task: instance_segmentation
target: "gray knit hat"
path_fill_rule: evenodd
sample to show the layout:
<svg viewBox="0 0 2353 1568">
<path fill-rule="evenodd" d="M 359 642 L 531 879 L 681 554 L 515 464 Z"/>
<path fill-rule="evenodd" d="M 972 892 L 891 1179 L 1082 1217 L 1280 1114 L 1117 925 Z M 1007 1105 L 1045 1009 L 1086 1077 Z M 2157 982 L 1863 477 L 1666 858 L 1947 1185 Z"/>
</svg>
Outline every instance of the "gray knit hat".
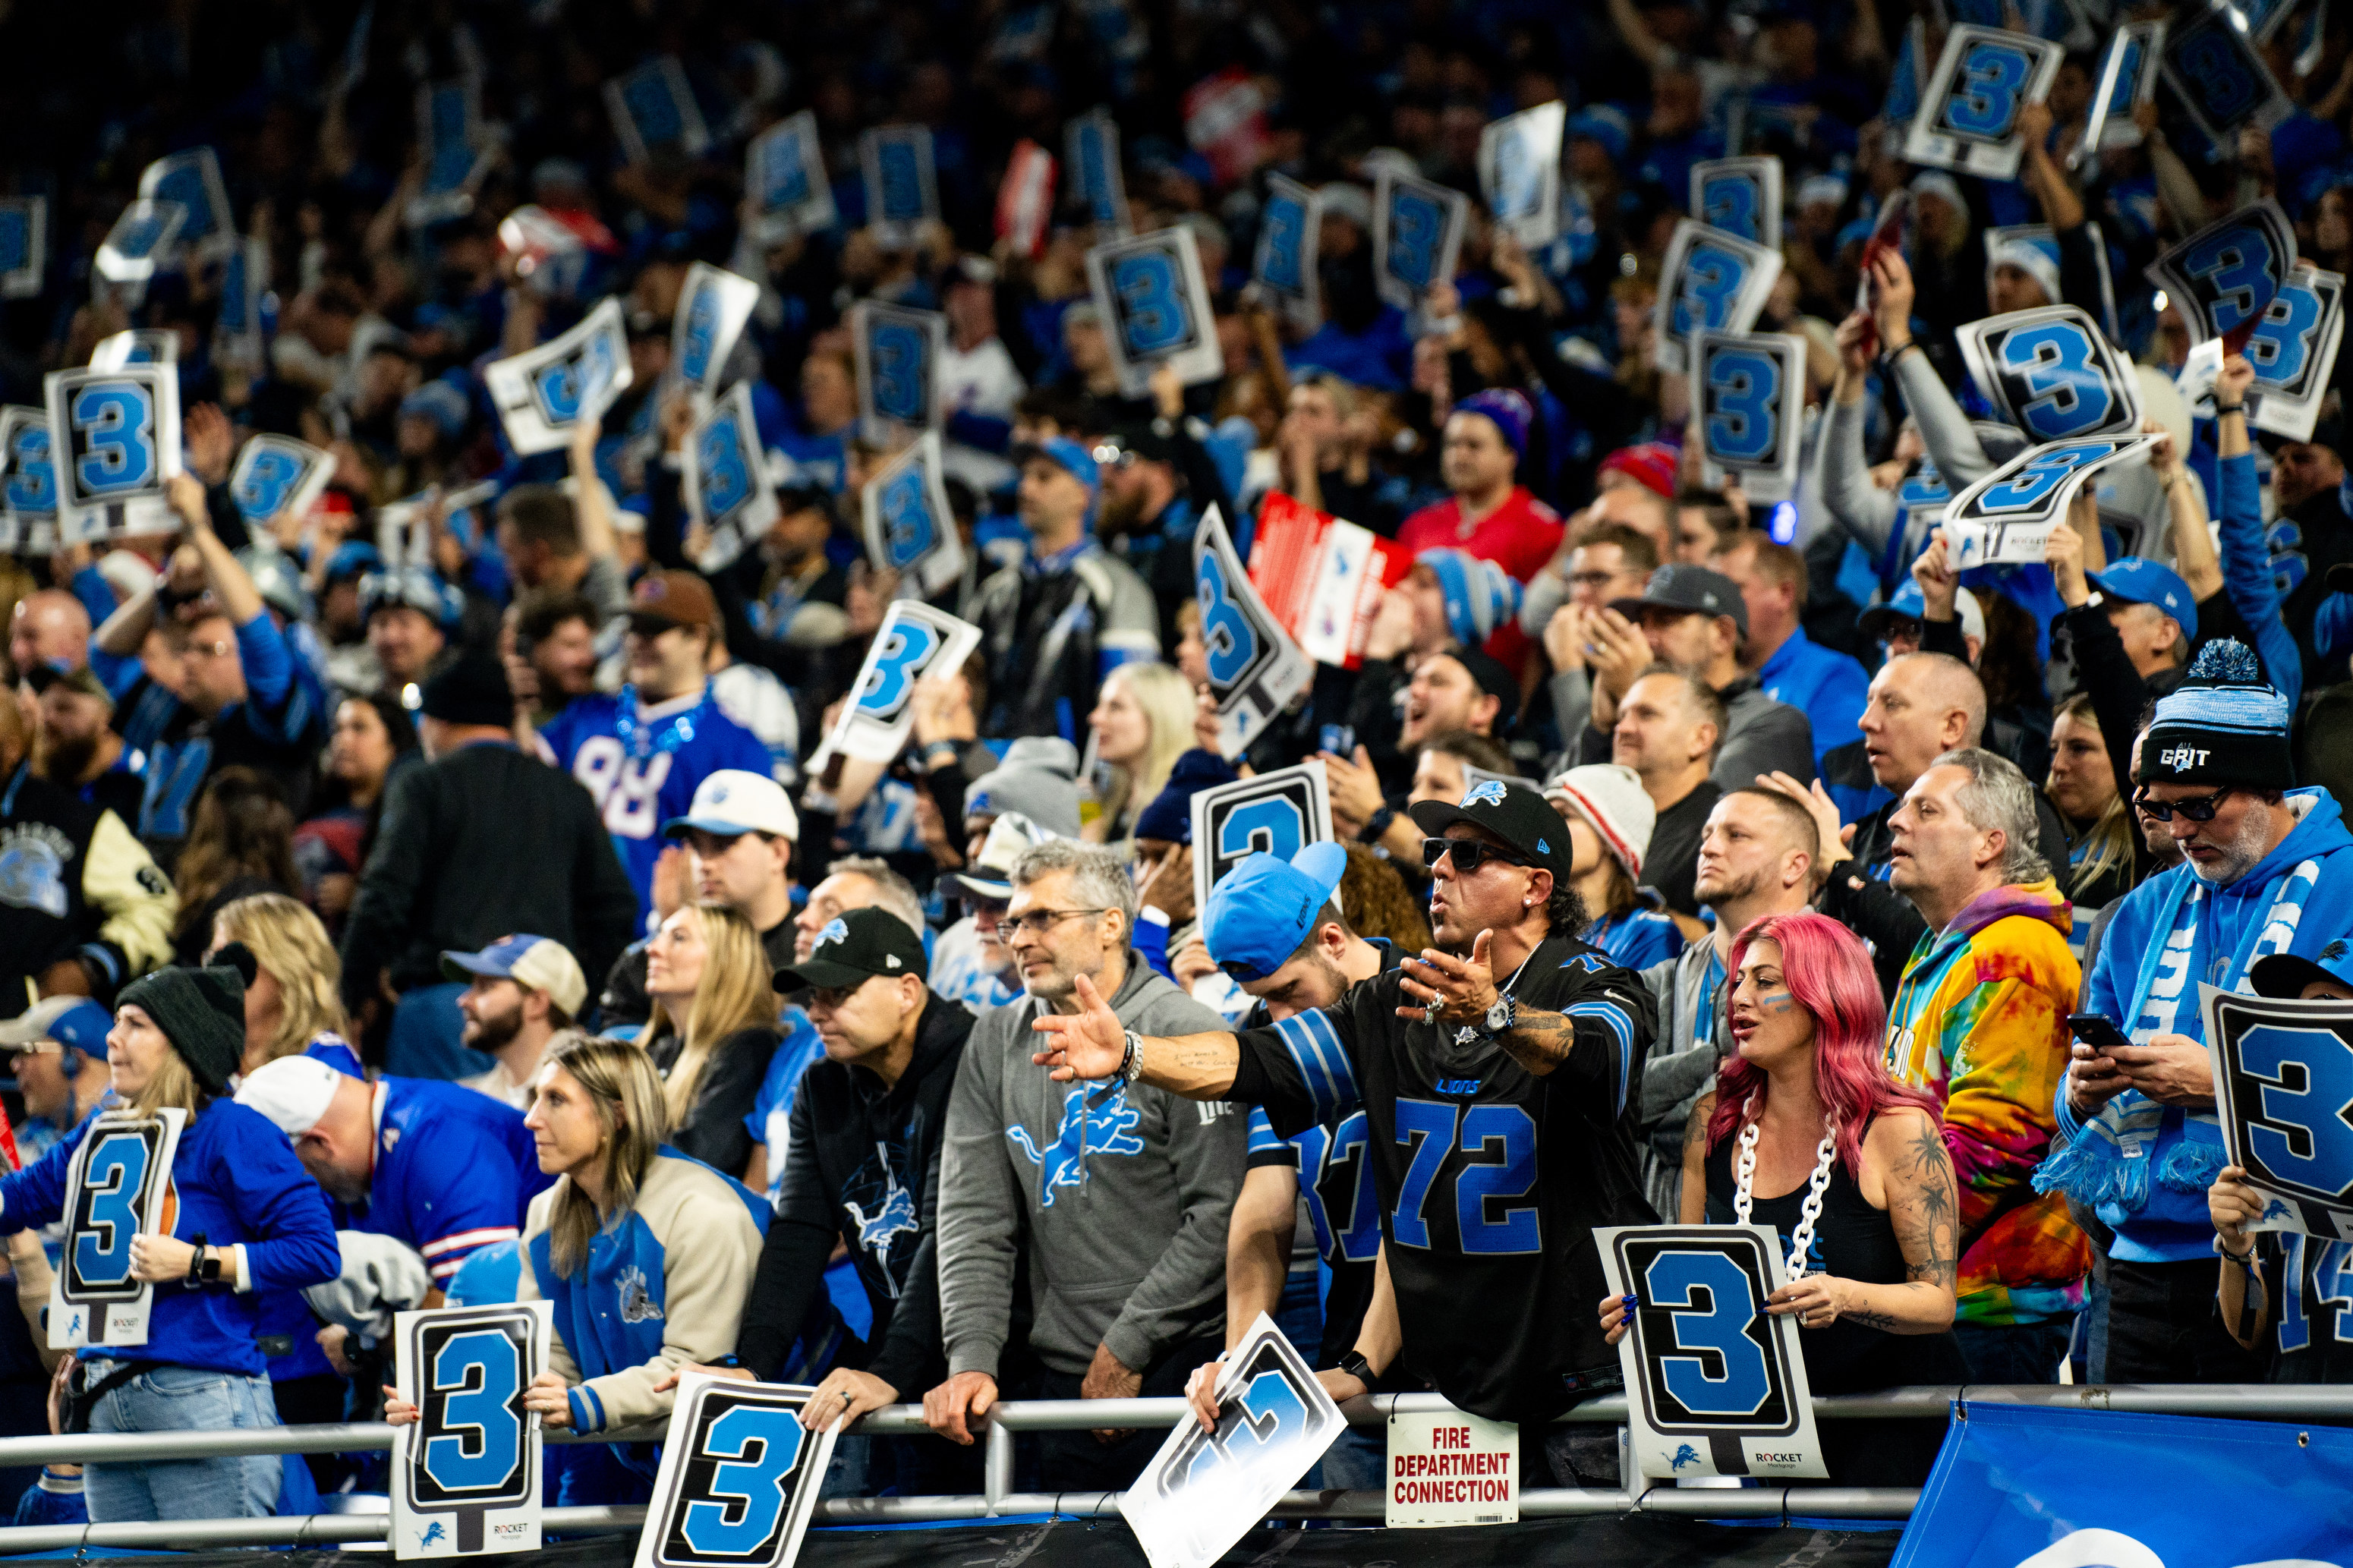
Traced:
<svg viewBox="0 0 2353 1568">
<path fill-rule="evenodd" d="M 215 965 L 199 968 L 167 967 L 133 982 L 119 992 L 117 1006 L 136 1005 L 146 1013 L 188 1065 L 200 1084 L 211 1094 L 223 1093 L 240 1066 L 246 1044 L 243 993 L 259 968 L 253 956 L 242 943 L 230 943 L 219 950 Z"/>
<path fill-rule="evenodd" d="M 1025 737 L 1012 742 L 998 767 L 967 786 L 964 808 L 967 820 L 976 816 L 996 816 L 1018 811 L 1051 835 L 1075 838 L 1080 833 L 1078 753 L 1071 742 L 1057 737 Z"/>
</svg>

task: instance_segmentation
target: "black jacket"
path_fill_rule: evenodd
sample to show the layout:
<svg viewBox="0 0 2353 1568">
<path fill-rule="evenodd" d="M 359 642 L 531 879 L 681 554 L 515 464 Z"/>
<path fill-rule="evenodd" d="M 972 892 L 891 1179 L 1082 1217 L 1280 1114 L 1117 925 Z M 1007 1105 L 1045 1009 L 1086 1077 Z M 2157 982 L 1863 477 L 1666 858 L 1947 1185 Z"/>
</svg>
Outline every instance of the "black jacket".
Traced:
<svg viewBox="0 0 2353 1568">
<path fill-rule="evenodd" d="M 742 1177 L 755 1146 L 751 1120 L 771 1059 L 783 1037 L 778 1029 L 756 1026 L 736 1031 L 712 1046 L 697 1079 L 693 1101 L 685 1117 L 676 1121 L 665 1142 L 679 1151 L 733 1177 Z M 666 1082 L 684 1050 L 683 1036 L 666 1031 L 645 1047 Z"/>
<path fill-rule="evenodd" d="M 377 975 L 386 970 L 399 991 L 440 983 L 439 952 L 477 950 L 505 935 L 528 932 L 552 939 L 572 951 L 586 973 L 605 974 L 636 932 L 638 899 L 592 797 L 573 777 L 501 742 L 470 743 L 429 764 L 402 770 L 386 788 L 375 845 L 367 860 L 342 948 L 343 997 L 353 1008 L 377 995 Z"/>
<path fill-rule="evenodd" d="M 838 1235 L 847 1244 L 871 1307 L 874 1335 L 865 1370 L 893 1386 L 904 1401 L 944 1378 L 935 1253 L 937 1187 L 948 1104 L 974 1016 L 962 1006 L 934 994 L 924 1003 L 910 1067 L 888 1090 L 871 1070 L 822 1058 L 808 1067 L 793 1098 L 787 1158 L 741 1332 L 738 1354 L 762 1380 L 773 1380 L 784 1364 L 802 1324 L 825 1290 L 824 1273 Z"/>
<path fill-rule="evenodd" d="M 110 1005 L 117 987 L 170 959 L 174 905 L 171 885 L 121 817 L 20 766 L 0 792 L 0 1017 L 22 1013 L 50 965 L 78 959 L 100 1005 Z"/>
</svg>

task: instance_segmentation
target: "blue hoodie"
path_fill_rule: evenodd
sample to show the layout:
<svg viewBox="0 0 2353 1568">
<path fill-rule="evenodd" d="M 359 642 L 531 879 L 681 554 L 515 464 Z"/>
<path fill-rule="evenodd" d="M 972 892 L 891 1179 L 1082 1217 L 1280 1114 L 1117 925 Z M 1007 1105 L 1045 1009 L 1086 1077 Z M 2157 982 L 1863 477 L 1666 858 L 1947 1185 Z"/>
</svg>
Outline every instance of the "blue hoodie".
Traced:
<svg viewBox="0 0 2353 1568">
<path fill-rule="evenodd" d="M 2254 959 L 2282 951 L 2310 958 L 2333 941 L 2353 935 L 2353 838 L 2340 820 L 2340 806 L 2326 789 L 2290 790 L 2286 800 L 2301 818 L 2282 843 L 2237 882 L 2219 888 L 2201 882 L 2187 864 L 2152 877 L 2126 896 L 2108 924 L 2087 988 L 2086 1010 L 2114 1019 L 2137 1044 L 2166 1032 L 2204 1041 L 2198 984 L 2239 990 Z M 2120 1094 L 2087 1125 L 2073 1115 L 2063 1077 L 2056 1097 L 2052 1152 L 2035 1175 L 2038 1192 L 2060 1188 L 2090 1204 L 2116 1235 L 2111 1256 L 2133 1262 L 2186 1261 L 2208 1257 L 2213 1230 L 2204 1194 L 2227 1160 L 2214 1111 L 2158 1105 L 2131 1089 Z"/>
</svg>

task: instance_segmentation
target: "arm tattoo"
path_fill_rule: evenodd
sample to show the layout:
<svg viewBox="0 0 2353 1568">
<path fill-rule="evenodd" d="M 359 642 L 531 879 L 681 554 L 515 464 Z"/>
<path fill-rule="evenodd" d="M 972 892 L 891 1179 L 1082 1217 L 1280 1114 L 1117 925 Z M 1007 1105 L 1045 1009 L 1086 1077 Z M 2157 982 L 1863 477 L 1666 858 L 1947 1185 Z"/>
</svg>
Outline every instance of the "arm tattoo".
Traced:
<svg viewBox="0 0 2353 1568">
<path fill-rule="evenodd" d="M 1894 1331 L 1896 1327 L 1896 1320 L 1889 1314 L 1872 1310 L 1858 1310 L 1841 1314 L 1843 1319 L 1866 1327 L 1886 1331 Z"/>
<path fill-rule="evenodd" d="M 1498 1038 L 1504 1049 L 1521 1065 L 1538 1076 L 1549 1074 L 1567 1059 L 1576 1044 L 1576 1020 L 1557 1013 L 1529 1012 L 1517 1015 L 1512 1029 Z"/>
<path fill-rule="evenodd" d="M 1695 1103 L 1689 1116 L 1685 1131 L 1684 1145 L 1686 1150 L 1704 1142 L 1713 1112 L 1713 1099 L 1708 1097 Z"/>
<path fill-rule="evenodd" d="M 1909 1258 L 1908 1279 L 1952 1289 L 1957 1282 L 1957 1196 L 1949 1161 L 1938 1126 L 1931 1121 L 1921 1128 L 1907 1147 L 1900 1174 L 1915 1184 L 1905 1202 L 1891 1206 L 1899 1242 Z"/>
</svg>

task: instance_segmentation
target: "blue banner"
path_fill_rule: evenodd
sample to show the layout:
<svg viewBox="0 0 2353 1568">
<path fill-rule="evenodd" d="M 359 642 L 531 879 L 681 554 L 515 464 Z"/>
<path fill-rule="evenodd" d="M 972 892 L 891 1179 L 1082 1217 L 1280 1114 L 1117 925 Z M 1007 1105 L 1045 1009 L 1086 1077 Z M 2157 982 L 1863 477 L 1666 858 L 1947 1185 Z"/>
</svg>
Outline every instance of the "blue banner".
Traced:
<svg viewBox="0 0 2353 1568">
<path fill-rule="evenodd" d="M 1940 1458 L 1897 1549 L 1892 1568 L 2218 1568 L 2286 1561 L 2353 1564 L 2353 1431 L 2314 1426 L 1973 1404 L 1957 1412 Z"/>
</svg>

